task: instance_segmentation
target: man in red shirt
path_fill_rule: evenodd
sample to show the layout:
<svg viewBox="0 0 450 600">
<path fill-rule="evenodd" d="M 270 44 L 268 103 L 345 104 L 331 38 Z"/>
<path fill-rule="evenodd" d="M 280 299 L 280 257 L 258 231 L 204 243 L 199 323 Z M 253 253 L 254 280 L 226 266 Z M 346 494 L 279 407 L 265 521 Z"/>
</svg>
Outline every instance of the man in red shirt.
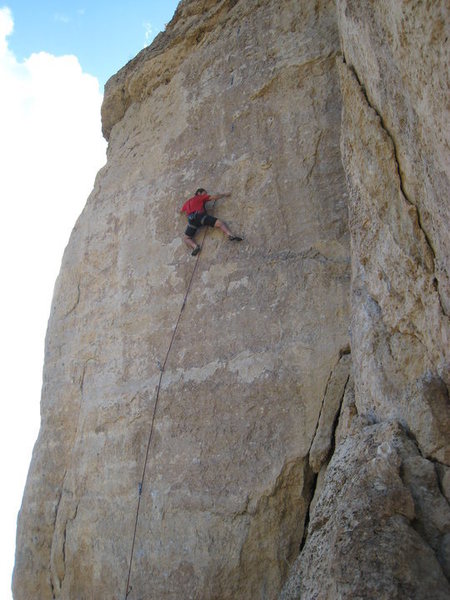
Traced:
<svg viewBox="0 0 450 600">
<path fill-rule="evenodd" d="M 201 248 L 193 239 L 199 227 L 204 226 L 215 227 L 221 229 L 230 241 L 242 241 L 241 237 L 233 235 L 225 223 L 207 213 L 204 205 L 208 202 L 231 196 L 231 193 L 224 193 L 211 196 L 202 188 L 198 188 L 195 195 L 186 201 L 182 206 L 181 211 L 187 213 L 188 225 L 185 231 L 184 241 L 188 247 L 192 248 L 192 256 L 197 255 Z"/>
</svg>

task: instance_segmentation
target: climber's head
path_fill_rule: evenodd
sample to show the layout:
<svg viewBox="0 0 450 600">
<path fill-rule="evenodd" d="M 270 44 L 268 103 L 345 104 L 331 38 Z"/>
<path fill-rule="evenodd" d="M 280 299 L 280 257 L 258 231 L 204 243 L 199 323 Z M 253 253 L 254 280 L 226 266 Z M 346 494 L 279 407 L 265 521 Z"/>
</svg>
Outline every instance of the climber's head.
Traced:
<svg viewBox="0 0 450 600">
<path fill-rule="evenodd" d="M 195 193 L 195 195 L 205 194 L 207 193 L 205 189 L 203 188 L 198 188 Z"/>
</svg>

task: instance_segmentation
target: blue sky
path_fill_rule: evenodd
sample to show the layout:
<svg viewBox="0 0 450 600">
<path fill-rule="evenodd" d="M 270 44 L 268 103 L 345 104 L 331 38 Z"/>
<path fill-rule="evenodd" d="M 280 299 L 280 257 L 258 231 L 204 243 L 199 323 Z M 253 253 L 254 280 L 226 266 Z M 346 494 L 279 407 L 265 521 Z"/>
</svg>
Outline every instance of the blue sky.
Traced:
<svg viewBox="0 0 450 600">
<path fill-rule="evenodd" d="M 0 330 L 2 334 L 2 417 L 0 421 L 0 469 L 3 480 L 0 519 L 0 599 L 12 599 L 10 588 L 14 557 L 16 521 L 33 447 L 39 428 L 40 402 L 45 334 L 54 285 L 71 231 L 93 187 L 96 174 L 106 161 L 106 143 L 101 134 L 100 109 L 105 81 L 145 47 L 173 16 L 177 0 L 110 2 L 77 2 L 0 0 L 0 196 L 2 215 L 0 222 L 0 270 L 2 278 L 2 293 L 0 297 Z"/>
<path fill-rule="evenodd" d="M 98 0 L 60 1 L 49 1 L 11 0 L 3 4 L 10 8 L 13 16 L 15 28 L 8 45 L 19 61 L 29 57 L 32 52 L 45 51 L 54 55 L 73 54 L 77 56 L 83 71 L 97 77 L 102 89 L 107 79 L 132 58 L 162 30 L 172 17 L 178 4 L 178 0 L 131 0 L 124 2 Z"/>
</svg>

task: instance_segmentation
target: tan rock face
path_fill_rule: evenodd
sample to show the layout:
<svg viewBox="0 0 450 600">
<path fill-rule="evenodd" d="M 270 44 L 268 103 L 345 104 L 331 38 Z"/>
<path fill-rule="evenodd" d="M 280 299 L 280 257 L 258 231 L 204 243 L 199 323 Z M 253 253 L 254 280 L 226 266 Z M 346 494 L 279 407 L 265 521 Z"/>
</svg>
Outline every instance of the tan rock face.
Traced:
<svg viewBox="0 0 450 600">
<path fill-rule="evenodd" d="M 351 344 L 355 389 L 348 383 L 335 435 L 336 449 L 328 465 L 309 457 L 318 474 L 305 545 L 281 594 L 282 600 L 351 598 L 428 599 L 448 598 L 450 519 L 447 480 L 450 457 L 448 281 L 448 202 L 441 199 L 448 198 L 448 142 L 444 122 L 448 121 L 444 98 L 448 77 L 443 24 L 450 21 L 446 3 L 356 2 L 338 0 L 337 5 L 343 60 L 338 61 L 343 106 L 341 146 L 350 195 L 349 210 L 352 256 L 352 297 Z"/>
<path fill-rule="evenodd" d="M 94 189 L 72 235 L 57 283 L 47 339 L 41 426 L 19 521 L 14 589 L 16 598 L 124 598 L 140 489 L 143 480 L 130 578 L 130 598 L 276 598 L 300 544 L 313 485 L 308 455 L 330 377 L 348 343 L 350 273 L 345 183 L 339 149 L 340 103 L 335 58 L 338 42 L 334 3 L 322 3 L 320 10 L 294 2 L 250 2 L 183 2 L 159 49 L 146 51 L 109 82 L 102 115 L 109 140 L 108 163 L 98 175 Z M 218 202 L 213 212 L 246 238 L 240 245 L 229 243 L 219 231 L 208 232 L 185 306 L 184 301 L 195 263 L 180 239 L 186 223 L 178 214 L 181 202 L 199 186 L 232 193 L 232 198 Z M 165 367 L 155 414 L 156 389 L 178 317 L 180 321 Z M 152 437 L 143 479 L 146 450 L 151 429 Z M 336 402 L 328 392 L 326 404 Z"/>
<path fill-rule="evenodd" d="M 445 599 L 450 595 L 450 474 L 448 212 L 448 173 L 446 25 L 450 20 L 446 3 L 267 0 L 183 0 L 166 32 L 108 82 L 102 112 L 104 132 L 109 141 L 108 158 L 70 240 L 56 285 L 46 344 L 41 426 L 19 518 L 14 590 L 16 600 L 62 598 L 196 599 Z M 227 241 L 219 230 L 209 231 L 198 259 L 192 258 L 181 240 L 185 223 L 178 213 L 182 202 L 199 186 L 233 195 L 216 203 L 213 211 L 246 239 L 238 245 Z"/>
<path fill-rule="evenodd" d="M 403 195 L 397 171 L 392 141 L 381 124 L 379 116 L 368 104 L 354 73 L 347 65 L 341 64 L 341 73 L 344 102 L 343 123 L 343 157 L 353 188 L 350 207 L 350 228 L 352 233 L 353 261 L 353 358 L 357 366 L 358 409 L 376 418 L 399 418 L 405 422 L 417 438 L 420 446 L 426 455 L 448 464 L 450 460 L 449 432 L 450 426 L 450 410 L 447 393 L 449 354 L 449 335 L 448 318 L 443 311 L 436 285 L 433 257 L 425 236 L 419 225 L 417 210 Z"/>
<path fill-rule="evenodd" d="M 405 200 L 417 209 L 418 224 L 429 247 L 428 252 L 432 258 L 437 291 L 446 315 L 450 310 L 450 290 L 448 270 L 450 259 L 450 237 L 448 225 L 450 218 L 450 205 L 448 201 L 450 161 L 449 152 L 449 114 L 448 105 L 449 71 L 448 29 L 450 16 L 448 3 L 440 0 L 431 3 L 385 0 L 374 3 L 366 0 L 356 3 L 345 0 L 338 0 L 337 5 L 342 50 L 348 65 L 354 69 L 363 88 L 368 102 L 381 119 L 380 124 L 391 141 L 395 167 L 398 172 L 398 182 Z"/>
<path fill-rule="evenodd" d="M 350 227 L 352 239 L 353 291 L 353 357 L 356 362 L 357 405 L 360 411 L 378 418 L 399 418 L 413 432 L 424 454 L 446 464 L 450 461 L 449 433 L 450 427 L 450 407 L 448 401 L 450 332 L 448 314 L 448 299 L 449 203 L 441 200 L 449 197 L 448 150 L 444 121 L 449 121 L 442 94 L 449 74 L 443 55 L 445 28 L 449 16 L 447 3 L 433 3 L 433 8 L 406 3 L 379 2 L 375 8 L 363 1 L 358 8 L 346 2 L 338 2 L 338 9 L 345 62 L 340 69 L 343 98 L 342 151 L 351 192 Z"/>
<path fill-rule="evenodd" d="M 357 426 L 359 430 L 338 446 L 328 467 L 320 497 L 312 512 L 306 544 L 294 566 L 289 580 L 280 596 L 280 600 L 304 598 L 328 599 L 379 598 L 401 599 L 414 598 L 443 600 L 449 597 L 450 586 L 442 568 L 443 556 L 446 550 L 449 521 L 448 506 L 439 489 L 439 482 L 432 464 L 420 456 L 414 443 L 406 436 L 402 427 L 395 423 L 368 425 L 360 421 Z M 419 510 L 426 502 L 427 519 L 434 524 L 433 533 L 421 531 Z M 415 482 L 409 478 L 410 468 L 414 473 Z"/>
</svg>

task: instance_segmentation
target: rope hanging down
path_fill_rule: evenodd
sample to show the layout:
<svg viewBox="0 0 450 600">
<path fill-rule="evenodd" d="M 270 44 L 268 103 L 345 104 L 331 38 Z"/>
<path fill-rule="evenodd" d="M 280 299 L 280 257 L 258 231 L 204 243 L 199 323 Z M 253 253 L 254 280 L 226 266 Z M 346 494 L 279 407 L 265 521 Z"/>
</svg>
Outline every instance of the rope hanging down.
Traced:
<svg viewBox="0 0 450 600">
<path fill-rule="evenodd" d="M 166 365 L 173 345 L 181 318 L 198 264 L 200 255 L 197 255 L 180 311 L 174 328 L 166 355 L 163 363 L 160 367 L 160 374 L 158 382 L 149 435 L 147 444 L 142 476 L 138 488 L 138 500 L 130 555 L 128 573 L 126 587 L 125 600 L 127 600 L 132 588 L 130 585 L 131 574 L 138 523 L 140 510 L 142 493 L 147 466 L 153 433 L 155 418 L 159 399 L 162 380 Z M 205 228 L 201 244 L 203 246 L 207 234 L 208 228 Z"/>
</svg>

